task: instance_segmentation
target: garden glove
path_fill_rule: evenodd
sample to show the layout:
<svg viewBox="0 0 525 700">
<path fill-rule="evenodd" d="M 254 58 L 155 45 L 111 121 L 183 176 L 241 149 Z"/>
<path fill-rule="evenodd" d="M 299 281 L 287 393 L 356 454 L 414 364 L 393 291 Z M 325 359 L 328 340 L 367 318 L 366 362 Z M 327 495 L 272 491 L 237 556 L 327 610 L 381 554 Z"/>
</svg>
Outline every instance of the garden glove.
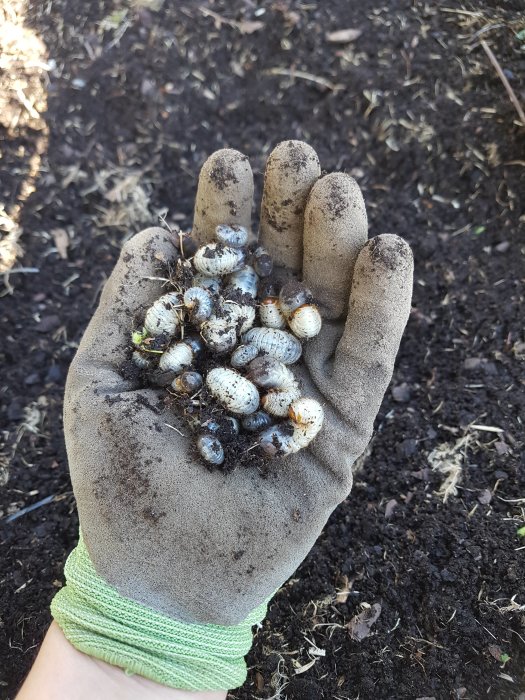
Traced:
<svg viewBox="0 0 525 700">
<path fill-rule="evenodd" d="M 121 370 L 129 358 L 132 325 L 163 292 L 161 273 L 178 258 L 177 235 L 160 228 L 148 228 L 127 241 L 72 363 L 66 384 L 64 424 L 70 471 L 81 523 L 81 540 L 66 563 L 67 584 L 52 601 L 52 613 L 71 643 L 85 653 L 172 687 L 200 690 L 228 689 L 241 685 L 246 677 L 244 658 L 252 642 L 252 625 L 263 620 L 268 600 L 304 560 L 334 508 L 350 494 L 353 464 L 369 443 L 375 418 L 393 370 L 394 361 L 410 309 L 413 267 L 410 248 L 398 235 L 381 235 L 367 241 L 367 219 L 362 195 L 354 179 L 340 172 L 321 177 L 317 154 L 304 143 L 293 141 L 280 143 L 267 160 L 259 237 L 277 264 L 300 274 L 315 296 L 324 320 L 320 334 L 306 344 L 302 362 L 294 368 L 304 394 L 322 403 L 325 418 L 322 430 L 306 450 L 270 462 L 266 479 L 257 469 L 237 468 L 228 473 L 210 470 L 196 458 L 191 438 L 180 434 L 175 415 L 164 405 L 165 390 L 141 387 Z M 217 224 L 251 225 L 253 179 L 248 159 L 232 149 L 213 153 L 201 170 L 195 208 L 193 233 L 199 243 L 212 240 Z"/>
</svg>

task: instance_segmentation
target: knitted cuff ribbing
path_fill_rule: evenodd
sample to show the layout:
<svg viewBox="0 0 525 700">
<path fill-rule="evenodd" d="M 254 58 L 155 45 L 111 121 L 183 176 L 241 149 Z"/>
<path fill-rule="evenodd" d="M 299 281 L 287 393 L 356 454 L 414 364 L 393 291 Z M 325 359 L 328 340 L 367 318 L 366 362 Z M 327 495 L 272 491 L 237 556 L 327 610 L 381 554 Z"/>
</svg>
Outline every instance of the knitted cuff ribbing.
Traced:
<svg viewBox="0 0 525 700">
<path fill-rule="evenodd" d="M 84 653 L 124 669 L 127 673 L 140 675 L 167 686 L 191 690 L 211 690 L 232 689 L 242 685 L 246 677 L 246 665 L 244 659 L 252 644 L 252 626 L 260 622 L 266 614 L 267 602 L 255 609 L 243 623 L 230 626 L 183 623 L 156 612 L 148 607 L 122 596 L 97 575 L 81 536 L 77 547 L 70 555 L 65 566 L 66 585 L 57 593 L 51 604 L 52 615 L 71 644 Z"/>
</svg>

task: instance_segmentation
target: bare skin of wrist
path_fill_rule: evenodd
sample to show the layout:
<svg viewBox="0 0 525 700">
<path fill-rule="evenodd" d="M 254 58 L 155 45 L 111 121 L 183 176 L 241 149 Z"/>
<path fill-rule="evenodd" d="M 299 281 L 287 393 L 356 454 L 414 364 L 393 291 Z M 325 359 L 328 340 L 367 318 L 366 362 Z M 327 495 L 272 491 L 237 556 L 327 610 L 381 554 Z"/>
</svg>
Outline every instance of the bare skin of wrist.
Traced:
<svg viewBox="0 0 525 700">
<path fill-rule="evenodd" d="M 175 689 L 164 686 L 137 675 L 129 676 L 121 669 L 86 655 L 76 649 L 67 641 L 58 625 L 53 622 L 50 626 L 36 660 L 18 695 L 16 700 L 119 700 L 208 700 L 226 700 L 227 691 L 188 691 Z"/>
</svg>

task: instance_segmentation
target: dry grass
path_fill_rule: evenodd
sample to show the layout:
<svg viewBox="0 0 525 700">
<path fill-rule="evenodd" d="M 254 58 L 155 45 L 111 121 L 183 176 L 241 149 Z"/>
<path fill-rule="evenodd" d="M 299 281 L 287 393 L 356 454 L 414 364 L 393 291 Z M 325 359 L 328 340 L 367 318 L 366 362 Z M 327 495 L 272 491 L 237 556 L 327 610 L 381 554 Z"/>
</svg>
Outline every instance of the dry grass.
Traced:
<svg viewBox="0 0 525 700">
<path fill-rule="evenodd" d="M 468 434 L 456 440 L 454 443 L 443 443 L 430 452 L 428 456 L 428 461 L 432 469 L 441 473 L 445 478 L 436 493 L 443 498 L 444 503 L 451 496 L 456 496 L 458 492 L 458 485 L 462 477 L 462 467 L 466 452 L 472 439 L 472 435 Z"/>
<path fill-rule="evenodd" d="M 0 274 L 9 271 L 23 251 L 19 241 L 22 233 L 19 223 L 21 208 L 34 189 L 36 178 L 40 170 L 42 157 L 46 152 L 48 140 L 48 129 L 42 114 L 47 110 L 47 72 L 50 68 L 47 62 L 47 49 L 39 37 L 24 24 L 26 8 L 25 0 L 9 0 L 0 6 L 0 130 L 6 140 L 21 142 L 16 152 L 17 166 L 10 172 L 10 176 L 21 177 L 15 201 L 11 206 L 0 200 Z M 30 140 L 31 146 L 26 146 Z"/>
</svg>

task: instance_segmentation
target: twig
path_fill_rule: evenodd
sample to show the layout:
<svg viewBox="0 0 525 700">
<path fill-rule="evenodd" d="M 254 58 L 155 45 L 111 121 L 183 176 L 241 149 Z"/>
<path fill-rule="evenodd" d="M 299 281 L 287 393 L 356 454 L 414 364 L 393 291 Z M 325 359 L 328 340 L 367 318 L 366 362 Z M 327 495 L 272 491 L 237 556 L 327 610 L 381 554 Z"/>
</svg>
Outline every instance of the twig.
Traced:
<svg viewBox="0 0 525 700">
<path fill-rule="evenodd" d="M 0 297 L 8 295 L 12 295 L 14 291 L 14 287 L 10 283 L 9 279 L 11 274 L 22 273 L 24 274 L 29 273 L 38 273 L 41 271 L 37 268 L 30 268 L 21 267 L 17 268 L 12 268 L 2 273 L 3 281 L 5 289 L 1 294 L 0 292 Z"/>
<path fill-rule="evenodd" d="M 20 273 L 26 274 L 31 273 L 39 273 L 40 269 L 39 268 L 27 267 L 20 267 L 18 268 L 12 268 L 4 273 L 2 274 L 7 275 L 8 275 Z"/>
<path fill-rule="evenodd" d="M 52 502 L 58 499 L 60 497 L 54 494 L 44 498 L 29 506 L 23 508 L 5 517 L 3 520 L 4 523 L 9 523 L 28 513 Z"/>
<path fill-rule="evenodd" d="M 515 94 L 513 89 L 503 71 L 496 57 L 488 45 L 484 40 L 480 40 L 481 45 L 497 73 L 506 90 L 508 95 L 518 114 L 521 122 L 521 126 L 525 126 L 525 114 Z"/>
<path fill-rule="evenodd" d="M 256 442 L 255 444 L 250 447 L 246 449 L 243 453 L 244 454 L 246 454 L 256 448 L 261 444 L 260 442 Z"/>
<path fill-rule="evenodd" d="M 18 88 L 16 91 L 17 96 L 19 100 L 23 105 L 33 119 L 39 119 L 40 117 L 39 113 L 35 109 L 33 105 L 29 102 L 22 89 Z"/>
<path fill-rule="evenodd" d="M 264 27 L 264 23 L 260 21 L 249 21 L 251 20 L 237 21 L 228 19 L 209 9 L 201 5 L 198 10 L 205 16 L 213 18 L 217 30 L 220 30 L 223 24 L 239 31 L 243 34 L 250 34 L 263 28 Z"/>
<path fill-rule="evenodd" d="M 172 429 L 176 432 L 183 437 L 186 437 L 180 430 L 170 424 L 164 423 L 165 426 L 168 427 Z"/>
<path fill-rule="evenodd" d="M 345 87 L 341 84 L 336 84 L 322 77 L 300 70 L 288 69 L 275 67 L 264 71 L 264 74 L 285 76 L 293 78 L 297 78 L 317 84 L 327 88 L 333 91 L 339 91 Z"/>
<path fill-rule="evenodd" d="M 494 426 L 471 424 L 469 427 L 472 429 L 480 430 L 486 432 L 501 433 L 505 432 L 504 429 Z"/>
<path fill-rule="evenodd" d="M 440 12 L 445 12 L 475 17 L 481 17 L 483 16 L 481 12 L 476 12 L 464 10 L 460 10 L 452 8 L 440 8 Z"/>
</svg>

